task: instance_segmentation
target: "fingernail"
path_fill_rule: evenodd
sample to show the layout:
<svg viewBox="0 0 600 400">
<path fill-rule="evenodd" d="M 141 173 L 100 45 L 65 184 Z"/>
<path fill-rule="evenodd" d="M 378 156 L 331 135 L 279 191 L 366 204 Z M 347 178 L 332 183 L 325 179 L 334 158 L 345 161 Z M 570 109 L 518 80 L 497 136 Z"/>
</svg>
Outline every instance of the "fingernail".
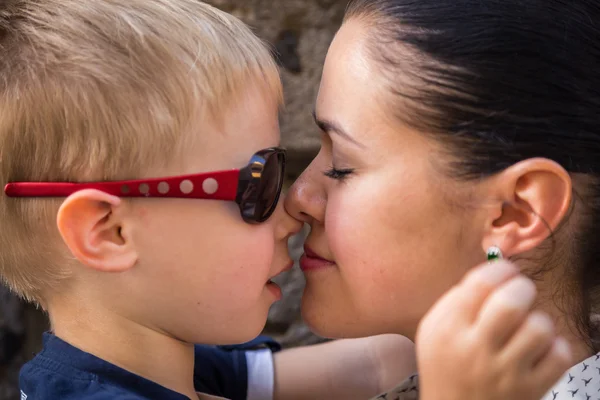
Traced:
<svg viewBox="0 0 600 400">
<path fill-rule="evenodd" d="M 497 285 L 505 280 L 509 277 L 518 274 L 518 269 L 511 262 L 500 260 L 492 263 L 485 264 L 474 271 L 474 275 L 479 279 L 485 280 L 487 282 L 493 285 Z"/>
<path fill-rule="evenodd" d="M 508 301 L 514 304 L 523 305 L 527 305 L 532 304 L 536 296 L 537 292 L 535 285 L 530 279 L 520 276 L 513 279 L 500 289 Z"/>
<path fill-rule="evenodd" d="M 557 337 L 555 340 L 554 345 L 556 353 L 561 357 L 566 360 L 571 360 L 572 356 L 571 347 L 568 341 L 563 337 Z"/>
<path fill-rule="evenodd" d="M 547 331 L 554 332 L 555 327 L 553 321 L 550 316 L 546 313 L 541 311 L 536 310 L 532 311 L 529 317 L 529 323 L 536 326 L 541 329 Z"/>
</svg>

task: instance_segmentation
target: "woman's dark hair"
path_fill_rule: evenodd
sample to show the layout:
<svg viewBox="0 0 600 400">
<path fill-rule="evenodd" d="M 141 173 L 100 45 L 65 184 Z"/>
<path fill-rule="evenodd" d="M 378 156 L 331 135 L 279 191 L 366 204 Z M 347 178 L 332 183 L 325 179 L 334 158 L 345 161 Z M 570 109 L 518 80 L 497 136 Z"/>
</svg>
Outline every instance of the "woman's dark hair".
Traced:
<svg viewBox="0 0 600 400">
<path fill-rule="evenodd" d="M 459 179 L 476 179 L 494 174 L 522 160 L 539 156 L 554 160 L 571 173 L 589 177 L 588 196 L 581 196 L 583 223 L 577 227 L 570 251 L 573 264 L 567 268 L 582 297 L 570 301 L 575 305 L 577 328 L 594 351 L 600 350 L 600 332 L 589 319 L 600 312 L 600 0 L 355 0 L 349 8 L 345 19 L 360 18 L 370 25 L 368 47 L 371 56 L 381 67 L 389 82 L 391 93 L 403 105 L 395 108 L 397 116 L 405 123 L 444 141 L 453 154 L 450 170 Z"/>
</svg>

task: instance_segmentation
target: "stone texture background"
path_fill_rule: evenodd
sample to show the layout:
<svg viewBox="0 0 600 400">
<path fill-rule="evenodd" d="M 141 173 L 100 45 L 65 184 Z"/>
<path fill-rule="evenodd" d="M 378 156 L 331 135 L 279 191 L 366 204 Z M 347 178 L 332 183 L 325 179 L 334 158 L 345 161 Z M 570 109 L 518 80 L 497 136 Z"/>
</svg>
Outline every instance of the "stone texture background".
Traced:
<svg viewBox="0 0 600 400">
<path fill-rule="evenodd" d="M 319 141 L 318 134 L 313 123 L 311 113 L 317 93 L 323 63 L 328 46 L 342 20 L 348 0 L 207 0 L 212 4 L 238 17 L 252 27 L 256 34 L 270 44 L 281 66 L 283 83 L 286 95 L 286 109 L 281 117 L 282 143 L 289 149 L 288 184 L 294 180 L 317 152 Z M 316 343 L 324 340 L 311 333 L 301 321 L 299 306 L 304 283 L 301 272 L 296 268 L 277 279 L 282 286 L 285 299 L 272 308 L 265 332 L 276 337 L 287 347 Z M 18 371 L 23 362 L 30 358 L 40 347 L 41 333 L 48 328 L 45 316 L 32 306 L 23 306 L 21 311 L 27 339 L 24 348 L 8 366 L 0 366 L 0 400 L 19 399 L 17 387 Z M 292 256 L 297 260 L 302 252 L 302 242 L 305 231 L 289 243 Z M 4 318 L 0 314 L 0 328 Z"/>
</svg>

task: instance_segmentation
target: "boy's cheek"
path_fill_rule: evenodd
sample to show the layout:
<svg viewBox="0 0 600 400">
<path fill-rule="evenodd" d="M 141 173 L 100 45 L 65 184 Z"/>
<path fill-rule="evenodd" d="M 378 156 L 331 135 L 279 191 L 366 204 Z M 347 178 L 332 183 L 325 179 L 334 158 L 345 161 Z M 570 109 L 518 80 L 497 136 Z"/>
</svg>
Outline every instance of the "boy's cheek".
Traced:
<svg viewBox="0 0 600 400">
<path fill-rule="evenodd" d="M 149 210 L 144 206 L 140 207 L 138 207 L 136 211 L 136 216 L 142 221 L 146 220 L 147 216 L 148 216 Z"/>
</svg>

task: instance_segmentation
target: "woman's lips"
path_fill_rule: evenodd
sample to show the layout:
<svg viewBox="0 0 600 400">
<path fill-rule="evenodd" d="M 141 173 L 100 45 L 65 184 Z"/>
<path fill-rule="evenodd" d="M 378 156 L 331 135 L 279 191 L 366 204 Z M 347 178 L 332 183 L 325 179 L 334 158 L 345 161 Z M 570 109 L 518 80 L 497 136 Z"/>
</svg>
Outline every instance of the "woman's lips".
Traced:
<svg viewBox="0 0 600 400">
<path fill-rule="evenodd" d="M 333 261 L 325 259 L 321 257 L 316 253 L 309 248 L 305 246 L 305 252 L 300 259 L 299 263 L 300 267 L 303 271 L 310 271 L 317 270 L 330 267 L 336 264 Z"/>
</svg>

